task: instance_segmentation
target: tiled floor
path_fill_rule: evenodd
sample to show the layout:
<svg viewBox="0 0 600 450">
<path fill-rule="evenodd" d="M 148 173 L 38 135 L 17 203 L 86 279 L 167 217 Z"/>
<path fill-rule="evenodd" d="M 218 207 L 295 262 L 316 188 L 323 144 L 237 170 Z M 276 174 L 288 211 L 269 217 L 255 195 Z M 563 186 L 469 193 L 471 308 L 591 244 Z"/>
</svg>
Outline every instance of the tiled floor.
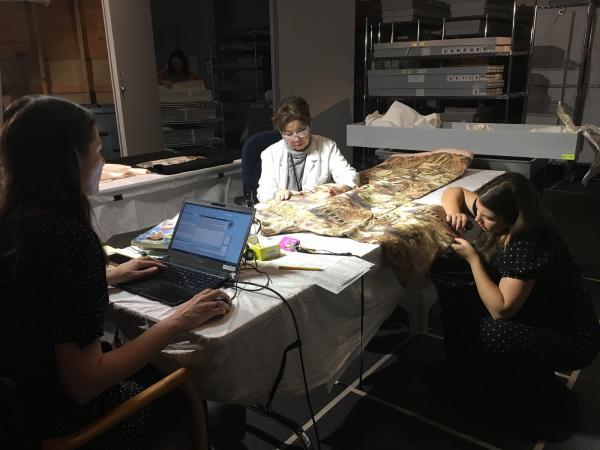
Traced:
<svg viewBox="0 0 600 450">
<path fill-rule="evenodd" d="M 352 365 L 330 393 L 322 387 L 311 393 L 316 414 L 322 449 L 370 449 L 485 449 L 575 450 L 600 449 L 600 358 L 583 370 L 564 378 L 578 395 L 583 416 L 582 422 L 576 434 L 568 441 L 558 444 L 539 443 L 533 434 L 512 429 L 493 422 L 484 412 L 467 418 L 452 396 L 452 388 L 444 375 L 443 332 L 435 313 L 430 322 L 430 334 L 410 336 L 406 333 L 406 316 L 399 308 L 369 344 L 363 358 L 365 373 L 363 385 L 358 385 L 358 362 Z M 556 227 L 567 242 L 575 259 L 582 270 L 586 286 L 592 293 L 597 310 L 600 314 L 600 281 L 600 243 L 600 182 L 594 180 L 587 190 L 575 183 L 555 182 L 544 193 L 544 200 L 554 216 Z M 244 444 L 250 450 L 281 448 L 302 448 L 294 434 L 279 425 L 250 411 L 248 415 L 249 429 Z M 318 448 L 304 398 L 295 398 L 275 402 L 274 409 L 307 426 L 313 448 Z"/>
</svg>

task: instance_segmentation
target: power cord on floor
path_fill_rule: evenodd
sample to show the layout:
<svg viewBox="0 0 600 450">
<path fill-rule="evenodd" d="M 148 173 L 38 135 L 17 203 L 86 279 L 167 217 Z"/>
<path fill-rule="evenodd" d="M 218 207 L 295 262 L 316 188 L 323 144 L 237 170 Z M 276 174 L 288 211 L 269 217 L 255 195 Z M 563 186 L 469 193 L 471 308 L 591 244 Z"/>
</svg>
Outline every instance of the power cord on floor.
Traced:
<svg viewBox="0 0 600 450">
<path fill-rule="evenodd" d="M 273 384 L 266 407 L 267 412 L 271 412 L 271 405 L 278 387 L 283 376 L 287 360 L 287 353 L 293 349 L 298 348 L 303 381 L 306 398 L 317 441 L 317 448 L 321 450 L 320 438 L 309 391 L 304 361 L 302 349 L 302 344 L 298 324 L 294 312 L 289 303 L 279 292 L 265 285 L 261 285 L 256 283 L 245 281 L 237 281 L 236 286 L 240 283 L 258 287 L 261 289 L 248 289 L 237 286 L 240 290 L 252 292 L 265 289 L 277 295 L 287 308 L 293 321 L 296 337 L 296 341 L 288 345 L 284 350 L 279 370 L 275 381 Z"/>
</svg>

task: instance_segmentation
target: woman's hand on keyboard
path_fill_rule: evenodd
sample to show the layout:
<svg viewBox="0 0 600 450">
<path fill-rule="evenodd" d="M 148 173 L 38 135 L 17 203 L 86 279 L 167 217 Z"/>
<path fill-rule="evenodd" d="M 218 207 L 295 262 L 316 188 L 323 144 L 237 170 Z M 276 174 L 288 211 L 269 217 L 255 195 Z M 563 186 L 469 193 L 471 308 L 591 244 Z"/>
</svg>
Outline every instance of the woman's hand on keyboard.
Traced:
<svg viewBox="0 0 600 450">
<path fill-rule="evenodd" d="M 179 306 L 169 318 L 176 321 L 178 328 L 182 331 L 187 331 L 196 328 L 214 317 L 226 314 L 230 311 L 231 307 L 228 303 L 231 298 L 224 291 L 220 290 L 207 289 L 193 296 L 189 301 Z"/>
<path fill-rule="evenodd" d="M 111 270 L 107 271 L 106 275 L 108 284 L 112 285 L 134 281 L 149 277 L 155 274 L 161 269 L 165 267 L 165 263 L 150 257 L 143 257 L 141 258 L 135 258 L 120 265 Z"/>
</svg>

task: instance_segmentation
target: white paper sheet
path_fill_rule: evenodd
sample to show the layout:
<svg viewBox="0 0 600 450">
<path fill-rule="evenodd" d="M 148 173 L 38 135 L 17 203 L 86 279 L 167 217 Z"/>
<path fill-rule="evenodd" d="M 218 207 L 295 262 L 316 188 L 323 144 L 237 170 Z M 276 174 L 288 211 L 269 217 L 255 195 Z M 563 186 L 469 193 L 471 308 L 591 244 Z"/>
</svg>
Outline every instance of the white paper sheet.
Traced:
<svg viewBox="0 0 600 450">
<path fill-rule="evenodd" d="M 271 261 L 263 263 L 263 267 L 268 267 L 277 270 L 277 266 L 287 266 L 302 267 L 319 268 L 323 269 L 319 271 L 301 270 L 283 270 L 286 282 L 292 282 L 296 281 L 305 283 L 310 282 L 315 285 L 319 286 L 335 294 L 339 293 L 356 280 L 369 271 L 373 264 L 360 258 L 348 256 L 318 255 L 294 252 L 292 252 L 281 258 Z"/>
</svg>

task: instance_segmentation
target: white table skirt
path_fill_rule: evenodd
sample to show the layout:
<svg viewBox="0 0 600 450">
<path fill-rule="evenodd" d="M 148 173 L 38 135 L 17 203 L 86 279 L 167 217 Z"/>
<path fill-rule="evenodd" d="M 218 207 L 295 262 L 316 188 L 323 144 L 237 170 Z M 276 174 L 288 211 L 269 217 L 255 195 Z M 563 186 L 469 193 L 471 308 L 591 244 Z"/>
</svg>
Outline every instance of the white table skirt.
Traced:
<svg viewBox="0 0 600 450">
<path fill-rule="evenodd" d="M 178 213 L 185 197 L 199 200 L 232 203 L 236 196 L 242 195 L 241 163 L 239 160 L 229 164 L 171 175 L 148 174 L 102 183 L 98 194 L 90 197 L 96 230 L 103 241 L 116 234 L 138 230 L 155 225 L 166 218 L 172 217 Z"/>
<path fill-rule="evenodd" d="M 187 340 L 168 347 L 157 362 L 165 368 L 184 366 L 191 368 L 204 397 L 210 400 L 241 403 L 266 402 L 270 390 L 279 368 L 284 348 L 296 339 L 290 313 L 277 296 L 269 291 L 251 292 L 239 291 L 234 301 L 234 308 L 228 316 L 201 327 Z M 271 269 L 272 287 L 287 299 L 295 313 L 303 346 L 303 354 L 310 388 L 335 381 L 360 352 L 360 279 L 337 296 L 317 286 L 299 283 L 297 274 Z M 365 276 L 365 307 L 363 344 L 366 345 L 395 307 L 402 290 L 391 269 L 383 261 L 380 247 L 343 238 L 333 238 L 302 233 L 289 235 L 298 238 L 308 247 L 340 252 L 353 252 L 376 265 Z M 114 288 L 110 296 L 112 311 L 110 316 L 129 336 L 139 332 L 139 327 L 161 319 L 169 315 L 172 308 Z M 278 390 L 278 396 L 294 395 L 304 391 L 297 349 L 289 353 L 284 377 Z M 265 277 L 250 271 L 242 271 L 241 279 L 262 284 L 266 281 Z"/>
</svg>

